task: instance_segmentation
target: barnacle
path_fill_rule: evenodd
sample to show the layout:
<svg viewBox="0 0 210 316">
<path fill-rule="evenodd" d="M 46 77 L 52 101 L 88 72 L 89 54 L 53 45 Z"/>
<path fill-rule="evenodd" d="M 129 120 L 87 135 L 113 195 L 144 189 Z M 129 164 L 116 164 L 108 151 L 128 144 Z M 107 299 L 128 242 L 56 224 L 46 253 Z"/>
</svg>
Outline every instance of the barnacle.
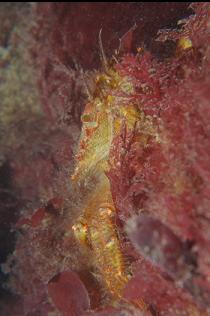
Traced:
<svg viewBox="0 0 210 316">
<path fill-rule="evenodd" d="M 180 49 L 185 50 L 191 48 L 192 48 L 193 44 L 192 46 L 192 42 L 189 37 L 181 37 L 178 42 L 178 46 Z"/>
</svg>

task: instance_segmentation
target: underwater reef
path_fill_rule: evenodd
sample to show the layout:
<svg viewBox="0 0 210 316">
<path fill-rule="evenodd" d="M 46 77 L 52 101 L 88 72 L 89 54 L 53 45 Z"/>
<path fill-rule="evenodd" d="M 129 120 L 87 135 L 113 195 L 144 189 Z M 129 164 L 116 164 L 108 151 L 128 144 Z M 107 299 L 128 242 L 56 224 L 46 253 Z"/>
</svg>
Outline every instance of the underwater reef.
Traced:
<svg viewBox="0 0 210 316">
<path fill-rule="evenodd" d="M 159 2 L 104 3 L 1 3 L 0 8 L 0 210 L 0 316 L 210 316 L 210 215 L 210 5 L 206 2 L 197 3 Z"/>
</svg>

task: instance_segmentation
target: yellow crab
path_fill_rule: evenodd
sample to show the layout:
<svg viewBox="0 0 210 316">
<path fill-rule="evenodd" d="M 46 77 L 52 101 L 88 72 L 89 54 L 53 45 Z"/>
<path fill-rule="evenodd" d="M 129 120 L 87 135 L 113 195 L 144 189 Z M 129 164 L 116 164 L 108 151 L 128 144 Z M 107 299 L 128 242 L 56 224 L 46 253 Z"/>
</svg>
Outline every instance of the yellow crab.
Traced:
<svg viewBox="0 0 210 316">
<path fill-rule="evenodd" d="M 119 87 L 128 94 L 133 91 L 132 83 L 121 77 L 113 68 L 109 68 L 105 73 L 98 74 L 95 79 L 95 90 L 91 99 L 86 106 L 82 116 L 82 130 L 79 145 L 78 153 L 76 157 L 76 164 L 72 179 L 76 185 L 94 178 L 95 185 L 88 197 L 84 197 L 85 201 L 85 206 L 82 214 L 72 228 L 78 241 L 85 247 L 89 248 L 93 255 L 96 268 L 99 272 L 103 280 L 104 285 L 108 292 L 115 299 L 122 299 L 122 291 L 129 279 L 129 274 L 126 270 L 125 261 L 121 249 L 121 243 L 119 238 L 115 221 L 115 209 L 111 194 L 109 181 L 106 175 L 108 168 L 108 162 L 110 149 L 115 136 L 119 135 L 123 122 L 126 122 L 128 129 L 133 129 L 136 122 L 140 120 L 142 115 L 133 104 L 119 107 L 120 97 L 115 96 L 113 92 Z M 142 309 L 147 309 L 145 304 L 141 299 L 134 304 Z"/>
</svg>

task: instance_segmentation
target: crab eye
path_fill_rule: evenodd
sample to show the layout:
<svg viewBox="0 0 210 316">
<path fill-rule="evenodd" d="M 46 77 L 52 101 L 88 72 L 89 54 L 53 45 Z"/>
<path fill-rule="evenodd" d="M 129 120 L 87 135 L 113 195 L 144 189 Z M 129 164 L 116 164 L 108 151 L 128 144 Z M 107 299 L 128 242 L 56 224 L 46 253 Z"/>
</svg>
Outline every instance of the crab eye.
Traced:
<svg viewBox="0 0 210 316">
<path fill-rule="evenodd" d="M 81 120 L 85 127 L 91 128 L 95 128 L 99 125 L 98 124 L 96 120 L 96 115 L 93 113 L 85 113 L 87 114 L 83 114 L 81 118 Z"/>
<path fill-rule="evenodd" d="M 84 113 L 81 117 L 81 119 L 83 123 L 87 123 L 95 121 L 95 114 L 93 113 Z"/>
</svg>

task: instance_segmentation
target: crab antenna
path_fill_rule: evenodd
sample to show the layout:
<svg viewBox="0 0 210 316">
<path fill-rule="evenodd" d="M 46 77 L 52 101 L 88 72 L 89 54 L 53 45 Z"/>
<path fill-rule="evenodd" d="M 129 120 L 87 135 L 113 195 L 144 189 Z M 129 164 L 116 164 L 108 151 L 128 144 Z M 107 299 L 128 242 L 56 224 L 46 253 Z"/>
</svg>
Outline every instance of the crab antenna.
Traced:
<svg viewBox="0 0 210 316">
<path fill-rule="evenodd" d="M 106 71 L 108 70 L 108 64 L 107 59 L 103 48 L 102 37 L 101 38 L 102 31 L 102 27 L 99 32 L 99 44 L 100 52 L 102 63 Z"/>
</svg>

